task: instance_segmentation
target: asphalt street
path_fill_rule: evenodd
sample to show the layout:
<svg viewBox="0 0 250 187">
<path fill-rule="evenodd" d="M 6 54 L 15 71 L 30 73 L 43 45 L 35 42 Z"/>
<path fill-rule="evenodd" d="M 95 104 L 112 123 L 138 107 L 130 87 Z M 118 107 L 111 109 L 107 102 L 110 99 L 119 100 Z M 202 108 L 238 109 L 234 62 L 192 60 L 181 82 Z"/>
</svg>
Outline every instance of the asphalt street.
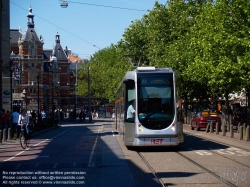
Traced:
<svg viewBox="0 0 250 187">
<path fill-rule="evenodd" d="M 185 136 L 185 143 L 179 145 L 179 149 L 175 150 L 170 148 L 129 150 L 123 144 L 121 137 L 116 131 L 113 119 L 94 119 L 91 123 L 87 122 L 71 121 L 61 121 L 59 127 L 35 133 L 27 150 L 22 149 L 18 141 L 12 141 L 4 142 L 0 147 L 0 156 L 1 186 L 37 186 L 43 185 L 48 186 L 70 186 L 74 185 L 87 186 L 125 186 L 123 187 L 132 186 L 144 187 L 159 186 L 201 186 L 248 186 L 250 182 L 243 177 L 250 177 L 250 142 L 245 140 L 239 140 L 239 136 L 236 132 L 231 139 L 229 133 L 225 136 L 218 134 L 192 130 L 188 124 L 183 125 Z M 233 174 L 229 171 L 241 173 L 241 181 L 236 182 L 230 179 L 225 184 L 224 178 L 229 174 Z"/>
</svg>

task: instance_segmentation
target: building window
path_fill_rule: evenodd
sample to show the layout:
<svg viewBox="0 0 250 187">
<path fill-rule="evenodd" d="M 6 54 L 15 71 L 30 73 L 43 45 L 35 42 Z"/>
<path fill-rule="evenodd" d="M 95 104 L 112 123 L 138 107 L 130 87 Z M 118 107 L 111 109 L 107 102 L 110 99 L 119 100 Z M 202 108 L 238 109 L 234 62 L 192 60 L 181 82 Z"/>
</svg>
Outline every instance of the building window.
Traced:
<svg viewBox="0 0 250 187">
<path fill-rule="evenodd" d="M 35 95 L 36 93 L 36 88 L 30 88 L 29 91 L 30 91 L 30 95 Z"/>
<path fill-rule="evenodd" d="M 35 52 L 34 48 L 31 48 L 29 51 L 29 55 L 32 56 L 36 55 L 35 54 Z"/>
<path fill-rule="evenodd" d="M 30 72 L 29 73 L 29 81 L 31 81 L 36 82 L 37 78 L 36 77 L 37 75 L 38 74 L 32 71 Z M 34 65 L 33 62 L 32 65 Z"/>
</svg>

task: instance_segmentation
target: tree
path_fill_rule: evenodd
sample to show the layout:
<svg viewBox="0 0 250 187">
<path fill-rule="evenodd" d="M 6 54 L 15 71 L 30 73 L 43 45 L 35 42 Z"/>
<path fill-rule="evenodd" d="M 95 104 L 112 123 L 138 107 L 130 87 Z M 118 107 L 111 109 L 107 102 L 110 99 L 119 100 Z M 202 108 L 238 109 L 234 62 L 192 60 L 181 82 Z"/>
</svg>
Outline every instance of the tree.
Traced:
<svg viewBox="0 0 250 187">
<path fill-rule="evenodd" d="M 122 77 L 127 70 L 129 66 L 128 62 L 125 62 L 119 53 L 116 45 L 111 45 L 110 47 L 100 50 L 92 56 L 88 64 L 83 65 L 79 69 L 79 77 L 80 79 L 79 83 L 78 92 L 80 95 L 86 96 L 88 92 L 88 88 L 87 69 L 90 68 L 90 84 L 91 82 L 90 91 L 92 96 L 96 98 L 103 98 L 108 99 L 110 103 L 114 102 L 114 98 L 116 89 L 117 89 L 119 84 L 122 79 Z"/>
</svg>

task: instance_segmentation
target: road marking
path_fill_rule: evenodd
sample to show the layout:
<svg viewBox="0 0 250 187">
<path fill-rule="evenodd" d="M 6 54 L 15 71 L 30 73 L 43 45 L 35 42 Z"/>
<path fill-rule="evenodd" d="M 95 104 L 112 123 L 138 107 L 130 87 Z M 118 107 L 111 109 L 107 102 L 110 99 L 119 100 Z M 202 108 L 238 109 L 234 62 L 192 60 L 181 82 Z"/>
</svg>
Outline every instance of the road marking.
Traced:
<svg viewBox="0 0 250 187">
<path fill-rule="evenodd" d="M 229 147 L 229 148 L 222 149 L 218 148 L 215 148 L 218 150 L 214 150 L 221 154 L 225 155 L 229 155 L 244 156 L 250 156 L 250 152 L 248 151 L 243 150 L 238 148 L 233 147 Z"/>
<path fill-rule="evenodd" d="M 45 139 L 45 140 L 38 143 L 32 146 L 33 147 L 35 147 L 42 143 L 43 143 L 48 140 L 50 139 Z"/>
<path fill-rule="evenodd" d="M 29 147 L 28 149 L 27 149 L 16 154 L 16 155 L 5 160 L 2 161 L 5 162 L 11 160 L 15 158 L 19 155 L 30 149 Z M 59 136 L 72 129 L 74 127 L 71 128 L 67 130 L 66 130 L 58 135 L 55 136 L 51 138 L 52 140 L 53 139 Z M 33 147 L 35 147 L 42 143 L 43 143 L 48 140 L 50 139 L 45 139 L 45 140 L 42 141 L 32 146 Z"/>
<path fill-rule="evenodd" d="M 198 150 L 200 151 L 196 151 L 196 153 L 203 156 L 203 155 L 207 155 L 205 156 L 209 155 L 209 156 L 213 154 L 210 152 L 208 152 L 204 150 Z"/>
<path fill-rule="evenodd" d="M 22 151 L 18 153 L 14 156 L 10 158 L 3 161 L 3 162 L 8 161 L 23 153 L 24 152 L 26 151 Z"/>
<path fill-rule="evenodd" d="M 92 163 L 92 160 L 95 149 L 99 135 L 99 130 L 101 129 L 98 129 L 98 133 L 96 137 L 94 145 L 92 149 L 90 157 L 88 163 L 88 167 L 93 167 L 94 165 L 94 163 Z"/>
<path fill-rule="evenodd" d="M 221 154 L 221 155 L 225 155 L 232 156 L 232 155 L 239 156 L 250 156 L 250 152 L 248 151 L 243 150 L 238 148 L 232 147 L 222 149 L 218 147 L 213 148 L 209 147 L 208 148 L 208 151 L 206 151 L 204 150 L 199 150 L 194 152 L 202 156 L 211 155 L 213 154 L 211 152 L 207 152 L 210 151 L 215 152 Z M 189 148 L 187 148 L 191 151 L 194 151 L 193 149 Z"/>
</svg>

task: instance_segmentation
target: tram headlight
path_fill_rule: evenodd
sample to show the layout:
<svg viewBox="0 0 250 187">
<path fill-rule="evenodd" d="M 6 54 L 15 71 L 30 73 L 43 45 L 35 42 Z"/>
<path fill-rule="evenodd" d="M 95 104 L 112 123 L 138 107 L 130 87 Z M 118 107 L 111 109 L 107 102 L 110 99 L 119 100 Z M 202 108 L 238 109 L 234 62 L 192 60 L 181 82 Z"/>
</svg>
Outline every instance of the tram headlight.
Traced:
<svg viewBox="0 0 250 187">
<path fill-rule="evenodd" d="M 143 132 L 143 129 L 141 124 L 139 123 L 138 125 L 140 133 L 141 132 Z"/>
<path fill-rule="evenodd" d="M 175 131 L 175 123 L 173 123 L 171 128 L 169 128 L 173 131 Z"/>
</svg>

